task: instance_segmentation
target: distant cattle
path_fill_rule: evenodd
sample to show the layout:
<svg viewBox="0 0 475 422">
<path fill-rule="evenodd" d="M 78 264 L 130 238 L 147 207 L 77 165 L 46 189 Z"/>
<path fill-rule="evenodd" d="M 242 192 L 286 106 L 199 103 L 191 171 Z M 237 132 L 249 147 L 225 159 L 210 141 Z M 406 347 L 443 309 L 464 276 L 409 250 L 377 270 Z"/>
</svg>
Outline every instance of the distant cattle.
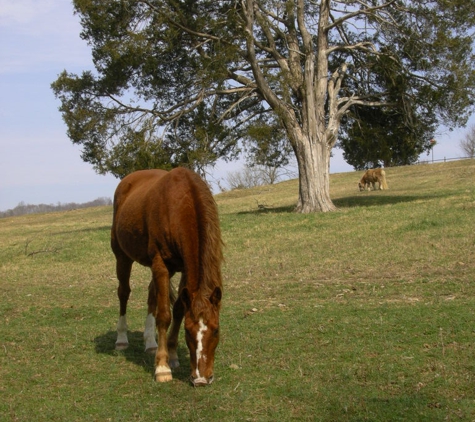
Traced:
<svg viewBox="0 0 475 422">
<path fill-rule="evenodd" d="M 361 179 L 358 184 L 359 190 L 361 191 L 366 190 L 367 187 L 369 191 L 372 185 L 373 190 L 375 190 L 375 183 L 378 182 L 379 184 L 379 190 L 388 189 L 388 187 L 384 170 L 380 168 L 375 169 L 370 169 L 366 171 Z"/>
</svg>

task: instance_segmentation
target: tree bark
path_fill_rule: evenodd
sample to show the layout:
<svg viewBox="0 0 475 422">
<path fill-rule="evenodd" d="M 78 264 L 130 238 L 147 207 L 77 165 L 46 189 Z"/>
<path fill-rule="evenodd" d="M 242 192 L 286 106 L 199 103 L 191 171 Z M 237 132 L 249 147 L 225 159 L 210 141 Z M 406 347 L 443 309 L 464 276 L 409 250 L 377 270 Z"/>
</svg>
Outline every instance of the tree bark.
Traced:
<svg viewBox="0 0 475 422">
<path fill-rule="evenodd" d="M 297 205 L 295 211 L 300 213 L 327 212 L 337 210 L 330 197 L 329 171 L 330 155 L 330 151 L 324 143 L 303 137 L 296 145 L 296 151 L 299 173 L 299 195 Z"/>
</svg>

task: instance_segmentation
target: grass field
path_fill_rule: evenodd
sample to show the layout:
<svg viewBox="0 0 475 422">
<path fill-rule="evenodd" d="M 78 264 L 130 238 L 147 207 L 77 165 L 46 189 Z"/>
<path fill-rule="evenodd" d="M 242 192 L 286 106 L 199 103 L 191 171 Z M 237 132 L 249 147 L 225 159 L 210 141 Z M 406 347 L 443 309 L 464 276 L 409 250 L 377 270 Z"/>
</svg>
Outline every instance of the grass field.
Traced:
<svg viewBox="0 0 475 422">
<path fill-rule="evenodd" d="M 358 192 L 357 184 L 362 172 L 335 174 L 331 177 L 331 195 L 340 211 L 334 213 L 302 215 L 291 212 L 297 198 L 297 180 L 248 190 L 227 192 L 217 196 L 225 244 L 224 294 L 221 318 L 221 340 L 216 356 L 214 385 L 195 389 L 188 384 L 189 371 L 188 350 L 182 340 L 179 351 L 181 365 L 170 384 L 158 384 L 153 381 L 153 358 L 144 353 L 142 335 L 146 309 L 146 289 L 150 277 L 148 269 L 134 266 L 128 315 L 130 348 L 120 353 L 114 350 L 118 312 L 114 259 L 109 247 L 111 207 L 0 219 L 0 421 L 451 421 L 475 421 L 475 159 L 455 162 L 387 169 L 389 191 Z"/>
</svg>

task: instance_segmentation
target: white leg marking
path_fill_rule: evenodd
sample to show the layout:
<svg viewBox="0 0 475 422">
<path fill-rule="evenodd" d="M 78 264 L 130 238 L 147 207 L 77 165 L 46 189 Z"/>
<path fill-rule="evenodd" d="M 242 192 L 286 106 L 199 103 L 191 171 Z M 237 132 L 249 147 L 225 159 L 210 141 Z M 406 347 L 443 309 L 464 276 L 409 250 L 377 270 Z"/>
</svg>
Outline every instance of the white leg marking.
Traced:
<svg viewBox="0 0 475 422">
<path fill-rule="evenodd" d="M 199 323 L 199 330 L 197 334 L 196 341 L 197 339 L 196 358 L 196 373 L 197 379 L 196 377 L 195 382 L 202 380 L 203 377 L 200 376 L 199 369 L 199 362 L 202 357 L 206 362 L 206 355 L 202 355 L 203 346 L 202 341 L 203 337 L 203 333 L 207 330 L 207 326 L 204 323 L 202 318 L 200 318 Z"/>
<path fill-rule="evenodd" d="M 117 338 L 116 345 L 122 346 L 122 348 L 127 347 L 128 343 L 127 332 L 128 329 L 126 319 L 126 315 L 124 315 L 119 317 L 119 320 L 117 326 L 117 331 L 118 335 Z"/>
<path fill-rule="evenodd" d="M 156 327 L 155 318 L 151 312 L 147 317 L 145 323 L 144 335 L 145 345 L 145 351 L 153 351 L 157 349 L 158 345 L 156 341 Z"/>
</svg>

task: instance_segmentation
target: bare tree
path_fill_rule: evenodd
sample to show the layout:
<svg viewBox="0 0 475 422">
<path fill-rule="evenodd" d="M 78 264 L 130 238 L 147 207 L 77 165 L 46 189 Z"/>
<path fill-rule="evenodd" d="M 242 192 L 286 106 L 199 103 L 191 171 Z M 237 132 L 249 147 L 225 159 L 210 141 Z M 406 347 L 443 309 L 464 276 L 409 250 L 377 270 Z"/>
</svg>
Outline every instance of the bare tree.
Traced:
<svg viewBox="0 0 475 422">
<path fill-rule="evenodd" d="M 242 170 L 231 172 L 227 174 L 226 180 L 230 189 L 246 189 L 258 186 L 265 184 L 261 171 L 257 167 L 253 167 L 245 166 Z"/>
<path fill-rule="evenodd" d="M 469 128 L 469 132 L 465 135 L 465 138 L 461 140 L 459 145 L 464 154 L 468 157 L 473 158 L 475 157 L 475 125 L 473 125 Z"/>
</svg>

